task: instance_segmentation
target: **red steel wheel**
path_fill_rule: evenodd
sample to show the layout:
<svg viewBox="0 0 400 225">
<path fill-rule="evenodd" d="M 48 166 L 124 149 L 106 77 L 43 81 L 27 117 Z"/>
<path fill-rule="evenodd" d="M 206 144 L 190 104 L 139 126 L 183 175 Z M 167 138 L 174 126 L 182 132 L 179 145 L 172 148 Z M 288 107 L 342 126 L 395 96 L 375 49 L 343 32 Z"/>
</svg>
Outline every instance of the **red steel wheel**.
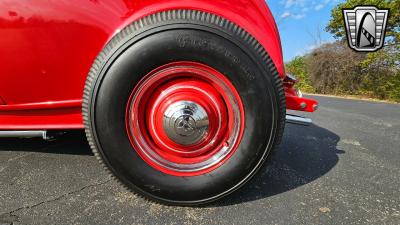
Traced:
<svg viewBox="0 0 400 225">
<path fill-rule="evenodd" d="M 192 62 L 176 62 L 159 67 L 148 74 L 137 84 L 132 93 L 127 106 L 126 127 L 132 145 L 141 158 L 154 168 L 168 174 L 178 176 L 195 176 L 207 173 L 217 168 L 230 158 L 239 144 L 243 134 L 244 122 L 244 111 L 242 102 L 235 88 L 224 75 L 212 68 L 203 64 Z"/>
</svg>

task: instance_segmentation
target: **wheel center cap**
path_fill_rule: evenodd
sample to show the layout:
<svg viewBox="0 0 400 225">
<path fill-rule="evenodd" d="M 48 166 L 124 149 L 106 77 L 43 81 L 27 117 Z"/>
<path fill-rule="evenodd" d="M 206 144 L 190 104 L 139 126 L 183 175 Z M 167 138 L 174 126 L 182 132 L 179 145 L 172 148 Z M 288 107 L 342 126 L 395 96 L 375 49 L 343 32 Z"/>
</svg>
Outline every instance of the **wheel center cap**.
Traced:
<svg viewBox="0 0 400 225">
<path fill-rule="evenodd" d="M 196 122 L 191 115 L 181 115 L 175 122 L 175 132 L 180 135 L 183 136 L 190 136 L 194 134 L 196 130 Z"/>
<path fill-rule="evenodd" d="M 208 116 L 206 112 L 203 107 L 198 104 L 194 102 L 188 101 L 179 101 L 170 105 L 167 109 L 164 114 L 163 121 L 163 128 L 168 137 L 173 141 L 179 144 L 186 145 L 190 145 L 197 144 L 206 134 L 208 130 L 209 125 L 209 121 Z"/>
</svg>

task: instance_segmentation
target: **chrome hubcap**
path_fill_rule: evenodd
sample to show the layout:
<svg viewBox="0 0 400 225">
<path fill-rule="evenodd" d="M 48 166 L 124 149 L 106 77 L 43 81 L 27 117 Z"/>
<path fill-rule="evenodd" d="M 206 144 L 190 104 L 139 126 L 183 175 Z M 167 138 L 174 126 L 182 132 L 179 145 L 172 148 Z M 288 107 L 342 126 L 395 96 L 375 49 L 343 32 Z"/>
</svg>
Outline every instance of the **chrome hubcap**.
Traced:
<svg viewBox="0 0 400 225">
<path fill-rule="evenodd" d="M 188 145 L 193 145 L 199 143 L 202 139 L 207 133 L 209 125 L 209 121 L 208 116 L 205 110 L 200 105 L 190 101 L 180 101 L 170 105 L 167 109 L 164 114 L 163 121 L 163 128 L 165 132 L 170 139 L 176 143 L 187 146 Z"/>
</svg>

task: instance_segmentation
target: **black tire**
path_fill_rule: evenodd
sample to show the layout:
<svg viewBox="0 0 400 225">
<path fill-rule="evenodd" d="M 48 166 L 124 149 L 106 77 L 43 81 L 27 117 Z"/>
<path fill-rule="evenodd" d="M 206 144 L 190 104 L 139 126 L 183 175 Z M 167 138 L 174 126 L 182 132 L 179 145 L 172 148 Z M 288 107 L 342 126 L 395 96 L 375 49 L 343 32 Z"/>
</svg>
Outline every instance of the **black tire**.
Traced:
<svg viewBox="0 0 400 225">
<path fill-rule="evenodd" d="M 114 37 L 98 56 L 88 76 L 83 97 L 83 116 L 87 138 L 94 153 L 112 174 L 131 190 L 151 200 L 172 205 L 195 205 L 207 203 L 225 196 L 239 188 L 253 176 L 270 156 L 273 149 L 277 147 L 281 139 L 285 123 L 286 108 L 282 82 L 271 59 L 259 43 L 246 32 L 236 25 L 218 16 L 203 12 L 187 10 L 177 10 L 164 12 L 148 16 L 131 24 Z M 132 90 L 142 77 L 161 65 L 177 61 L 191 61 L 203 63 L 223 73 L 236 88 L 243 102 L 245 113 L 245 127 L 242 141 L 233 156 L 221 166 L 210 172 L 199 176 L 183 177 L 168 175 L 153 168 L 140 158 L 131 145 L 125 127 L 125 109 Z M 186 37 L 186 43 L 181 41 L 182 37 Z M 216 48 L 208 46 L 221 46 Z"/>
</svg>

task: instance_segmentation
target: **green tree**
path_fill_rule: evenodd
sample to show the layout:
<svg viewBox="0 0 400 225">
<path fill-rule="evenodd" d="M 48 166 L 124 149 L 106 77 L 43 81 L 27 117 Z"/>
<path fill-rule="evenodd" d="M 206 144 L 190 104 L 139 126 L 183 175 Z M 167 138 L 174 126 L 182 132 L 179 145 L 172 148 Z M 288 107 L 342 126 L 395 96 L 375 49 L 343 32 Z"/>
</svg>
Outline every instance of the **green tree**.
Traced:
<svg viewBox="0 0 400 225">
<path fill-rule="evenodd" d="M 387 99 L 400 102 L 400 53 L 399 49 L 392 45 L 393 46 L 387 46 L 384 50 L 368 54 L 366 58 L 361 62 L 362 71 L 361 92 L 365 95 L 376 97 L 382 99 Z"/>
<path fill-rule="evenodd" d="M 386 36 L 390 38 L 386 39 L 398 44 L 400 40 L 400 0 L 348 0 L 343 3 L 339 4 L 331 10 L 331 18 L 325 30 L 331 33 L 339 40 L 346 38 L 346 33 L 343 19 L 342 10 L 344 8 L 353 8 L 358 5 L 374 5 L 380 8 L 389 8 L 390 10 L 389 21 L 388 19 L 387 27 Z"/>
<path fill-rule="evenodd" d="M 291 61 L 285 65 L 286 71 L 290 74 L 294 74 L 298 80 L 298 82 L 296 85 L 300 90 L 308 93 L 312 93 L 316 91 L 315 90 L 312 85 L 311 82 L 310 78 L 307 71 L 306 70 L 305 56 L 297 56 Z"/>
</svg>

